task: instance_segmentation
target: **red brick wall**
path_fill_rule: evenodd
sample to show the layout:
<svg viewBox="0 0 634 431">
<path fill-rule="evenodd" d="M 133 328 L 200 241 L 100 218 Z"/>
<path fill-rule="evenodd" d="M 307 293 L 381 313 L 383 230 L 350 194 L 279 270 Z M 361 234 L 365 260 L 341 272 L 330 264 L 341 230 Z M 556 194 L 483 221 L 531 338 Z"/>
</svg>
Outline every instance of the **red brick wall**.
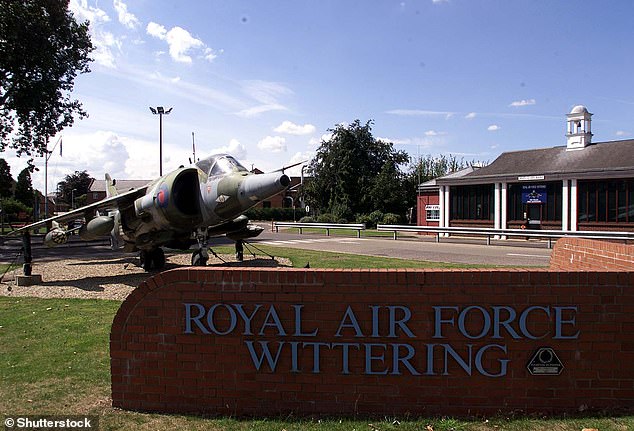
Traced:
<svg viewBox="0 0 634 431">
<path fill-rule="evenodd" d="M 427 221 L 426 205 L 439 205 L 439 195 L 437 190 L 435 191 L 424 191 L 420 192 L 417 198 L 417 224 L 420 226 L 439 226 L 439 221 Z"/>
<path fill-rule="evenodd" d="M 634 245 L 627 245 L 604 241 L 591 240 L 580 238 L 562 238 L 557 241 L 553 250 L 550 263 L 552 269 L 557 269 L 575 271 L 595 271 L 599 270 L 616 271 L 634 271 Z"/>
<path fill-rule="evenodd" d="M 634 272 L 561 272 L 545 270 L 334 270 L 213 268 L 181 269 L 161 273 L 144 282 L 125 300 L 112 323 L 111 344 L 112 398 L 114 407 L 146 411 L 275 416 L 282 414 L 460 415 L 495 414 L 502 412 L 574 413 L 596 409 L 612 411 L 631 410 L 634 405 Z M 541 347 L 552 347 L 564 366 L 559 375 L 539 376 L 528 373 L 527 364 Z M 269 348 L 275 371 L 264 361 L 257 370 L 264 343 Z M 315 343 L 327 343 L 319 346 L 319 369 L 315 364 Z M 349 349 L 346 367 L 343 350 Z"/>
</svg>

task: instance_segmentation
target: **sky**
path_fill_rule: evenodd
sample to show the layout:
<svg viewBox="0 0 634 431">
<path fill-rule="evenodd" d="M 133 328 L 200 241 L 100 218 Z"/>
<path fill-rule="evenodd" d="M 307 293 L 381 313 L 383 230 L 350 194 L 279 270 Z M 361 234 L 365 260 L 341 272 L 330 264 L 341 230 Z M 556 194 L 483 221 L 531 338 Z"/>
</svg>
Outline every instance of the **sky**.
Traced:
<svg viewBox="0 0 634 431">
<path fill-rule="evenodd" d="M 154 179 L 159 174 L 159 119 L 148 107 L 174 108 L 163 120 L 163 173 L 190 163 L 193 132 L 197 159 L 219 152 L 231 153 L 247 167 L 269 171 L 311 158 L 335 125 L 373 120 L 373 136 L 389 141 L 414 158 L 426 155 L 454 155 L 467 161 L 492 162 L 501 152 L 565 145 L 566 114 L 577 104 L 585 105 L 593 115 L 593 142 L 634 139 L 634 32 L 631 27 L 634 2 L 627 0 L 602 1 L 568 0 L 519 1 L 497 0 L 274 0 L 268 1 L 226 0 L 70 0 L 70 8 L 78 21 L 89 21 L 94 50 L 90 73 L 77 76 L 73 96 L 81 101 L 89 116 L 61 132 L 63 152 L 57 146 L 49 158 L 48 192 L 68 174 L 84 170 L 101 180 L 106 172 L 119 179 Z M 10 150 L 0 154 L 9 162 L 14 179 L 26 165 L 28 157 L 16 158 Z M 44 158 L 34 159 L 40 170 L 32 175 L 34 187 L 44 191 Z M 50 141 L 51 150 L 59 136 Z M 289 173 L 298 175 L 299 166 Z"/>
</svg>

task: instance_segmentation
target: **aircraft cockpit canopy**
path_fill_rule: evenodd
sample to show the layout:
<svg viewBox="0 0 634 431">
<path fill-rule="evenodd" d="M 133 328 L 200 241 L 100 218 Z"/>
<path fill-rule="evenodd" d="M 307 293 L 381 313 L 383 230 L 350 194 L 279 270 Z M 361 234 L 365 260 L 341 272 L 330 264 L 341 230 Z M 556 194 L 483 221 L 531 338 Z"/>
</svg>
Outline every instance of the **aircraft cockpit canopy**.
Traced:
<svg viewBox="0 0 634 431">
<path fill-rule="evenodd" d="M 210 177 L 237 172 L 248 172 L 246 168 L 239 163 L 236 159 L 229 155 L 223 154 L 214 155 L 199 161 L 195 164 L 198 168 L 207 173 Z"/>
</svg>

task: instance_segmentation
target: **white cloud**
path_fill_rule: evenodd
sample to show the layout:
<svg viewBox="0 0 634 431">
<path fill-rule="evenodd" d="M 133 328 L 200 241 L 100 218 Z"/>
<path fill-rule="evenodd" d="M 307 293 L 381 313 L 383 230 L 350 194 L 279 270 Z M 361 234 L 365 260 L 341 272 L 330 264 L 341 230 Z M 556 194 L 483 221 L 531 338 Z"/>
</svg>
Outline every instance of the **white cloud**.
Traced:
<svg viewBox="0 0 634 431">
<path fill-rule="evenodd" d="M 121 0 L 113 0 L 113 5 L 118 15 L 118 19 L 121 24 L 130 29 L 134 29 L 140 26 L 140 22 L 134 14 L 130 13 L 127 9 L 127 5 Z"/>
<path fill-rule="evenodd" d="M 216 148 L 211 151 L 212 154 L 223 153 L 227 153 L 233 156 L 238 159 L 245 159 L 247 156 L 247 150 L 244 144 L 240 143 L 237 139 L 234 138 L 230 140 L 229 145 L 217 148 Z"/>
<path fill-rule="evenodd" d="M 402 116 L 443 116 L 447 118 L 447 119 L 454 115 L 454 112 L 444 111 L 419 110 L 406 109 L 397 109 L 393 110 L 386 111 L 387 114 Z"/>
<path fill-rule="evenodd" d="M 258 143 L 257 145 L 260 150 L 273 152 L 274 153 L 283 152 L 287 151 L 286 143 L 286 139 L 282 137 L 277 136 L 271 137 L 272 136 L 267 136 Z"/>
<path fill-rule="evenodd" d="M 513 107 L 520 107 L 534 105 L 536 104 L 536 100 L 534 99 L 526 99 L 524 100 L 514 101 L 508 106 Z"/>
<path fill-rule="evenodd" d="M 280 83 L 260 80 L 241 81 L 242 92 L 256 103 L 252 106 L 241 110 L 235 113 L 236 115 L 247 118 L 254 117 L 267 112 L 276 111 L 288 111 L 287 107 L 279 100 L 295 93 L 286 86 Z"/>
<path fill-rule="evenodd" d="M 248 118 L 254 117 L 259 115 L 263 113 L 274 111 L 286 111 L 289 109 L 282 105 L 276 104 L 274 105 L 263 105 L 255 106 L 251 108 L 244 109 L 236 113 L 237 116 Z"/>
<path fill-rule="evenodd" d="M 131 178 L 130 174 L 138 171 L 128 171 L 128 166 L 131 158 L 127 146 L 136 147 L 138 141 L 132 142 L 112 131 L 98 131 L 93 133 L 66 135 L 62 136 L 63 156 L 59 156 L 59 145 L 50 156 L 48 167 L 48 193 L 54 192 L 57 185 L 65 176 L 73 173 L 77 170 L 86 170 L 89 175 L 97 179 L 103 179 L 105 173 L 110 173 L 112 177 L 124 179 Z M 44 193 L 44 159 L 38 157 L 33 161 L 40 170 L 32 174 L 33 186 Z M 6 159 L 11 165 L 11 171 L 15 177 L 26 165 L 24 156 L 20 159 Z M 147 160 L 147 152 L 141 157 Z M 56 140 L 51 140 L 51 146 Z M 159 164 L 153 160 L 154 165 Z"/>
<path fill-rule="evenodd" d="M 120 49 L 122 44 L 121 39 L 116 38 L 112 33 L 104 29 L 104 24 L 110 21 L 110 18 L 105 11 L 96 7 L 89 6 L 86 0 L 71 0 L 69 4 L 70 11 L 74 14 L 78 21 L 90 21 L 90 35 L 95 49 L 92 54 L 92 58 L 99 64 L 108 68 L 116 68 L 115 57 L 112 48 Z"/>
<path fill-rule="evenodd" d="M 285 121 L 273 130 L 276 131 L 274 132 L 301 136 L 302 135 L 308 135 L 314 133 L 316 130 L 315 126 L 311 124 L 299 125 L 295 124 L 290 121 Z"/>
<path fill-rule="evenodd" d="M 473 119 L 478 115 L 474 112 L 471 112 L 469 113 L 463 118 L 468 119 Z"/>
<path fill-rule="evenodd" d="M 286 164 L 288 166 L 293 165 L 297 163 L 303 162 L 307 165 L 310 161 L 315 155 L 315 151 L 306 151 L 304 152 L 296 152 Z M 285 173 L 290 176 L 294 176 L 297 177 L 301 176 L 301 171 L 302 165 L 299 165 L 292 168 L 285 170 Z"/>
<path fill-rule="evenodd" d="M 432 0 L 432 3 L 435 4 L 449 3 L 449 0 Z"/>
<path fill-rule="evenodd" d="M 149 22 L 147 26 L 146 27 L 146 32 L 151 36 L 164 40 L 166 36 L 167 32 L 167 31 L 164 26 L 161 25 L 154 22 Z"/>
<path fill-rule="evenodd" d="M 209 47 L 205 48 L 203 57 L 208 61 L 210 62 L 217 58 L 217 54 L 210 48 Z"/>
<path fill-rule="evenodd" d="M 293 91 L 283 84 L 276 82 L 257 80 L 248 80 L 241 83 L 243 92 L 250 97 L 263 104 L 276 104 L 281 97 L 292 95 Z"/>
<path fill-rule="evenodd" d="M 425 136 L 432 137 L 444 135 L 446 135 L 446 132 L 440 132 L 433 130 L 429 130 L 425 132 Z"/>
<path fill-rule="evenodd" d="M 616 136 L 619 136 L 620 137 L 628 135 L 628 132 L 620 130 L 616 132 Z"/>
<path fill-rule="evenodd" d="M 87 0 L 71 0 L 69 6 L 70 11 L 74 14 L 78 21 L 82 22 L 84 21 L 88 21 L 92 23 L 101 22 L 106 22 L 110 21 L 110 19 L 106 12 L 101 9 L 87 5 Z"/>
<path fill-rule="evenodd" d="M 314 137 L 309 140 L 308 146 L 312 148 L 318 148 L 321 144 L 323 141 L 328 142 L 333 137 L 332 133 L 326 133 L 328 134 L 324 134 L 319 138 Z"/>
<path fill-rule="evenodd" d="M 497 131 L 501 129 L 501 127 L 497 125 L 493 124 L 494 125 L 490 125 L 487 129 L 489 131 Z"/>
<path fill-rule="evenodd" d="M 213 50 L 206 45 L 203 41 L 194 37 L 186 30 L 178 26 L 172 28 L 168 31 L 164 26 L 154 22 L 150 22 L 146 27 L 146 34 L 164 41 L 168 44 L 170 57 L 175 61 L 190 64 L 193 62 L 192 58 L 189 54 L 193 52 L 199 52 L 201 57 L 211 61 L 217 57 Z"/>
<path fill-rule="evenodd" d="M 192 61 L 191 57 L 186 54 L 194 48 L 199 48 L 204 47 L 204 43 L 200 40 L 193 37 L 189 32 L 182 28 L 177 26 L 168 31 L 166 35 L 166 39 L 169 46 L 169 51 L 171 58 L 178 62 L 191 63 Z"/>
</svg>

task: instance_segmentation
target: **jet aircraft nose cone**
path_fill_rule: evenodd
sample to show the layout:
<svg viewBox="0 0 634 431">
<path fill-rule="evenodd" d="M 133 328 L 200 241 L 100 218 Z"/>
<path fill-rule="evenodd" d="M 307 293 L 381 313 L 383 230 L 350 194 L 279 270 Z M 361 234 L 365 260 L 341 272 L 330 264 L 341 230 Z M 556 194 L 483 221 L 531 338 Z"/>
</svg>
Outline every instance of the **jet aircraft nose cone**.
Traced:
<svg viewBox="0 0 634 431">
<path fill-rule="evenodd" d="M 290 183 L 290 179 L 287 175 L 283 174 L 280 178 L 279 180 L 281 185 L 284 187 L 287 187 Z"/>
</svg>

